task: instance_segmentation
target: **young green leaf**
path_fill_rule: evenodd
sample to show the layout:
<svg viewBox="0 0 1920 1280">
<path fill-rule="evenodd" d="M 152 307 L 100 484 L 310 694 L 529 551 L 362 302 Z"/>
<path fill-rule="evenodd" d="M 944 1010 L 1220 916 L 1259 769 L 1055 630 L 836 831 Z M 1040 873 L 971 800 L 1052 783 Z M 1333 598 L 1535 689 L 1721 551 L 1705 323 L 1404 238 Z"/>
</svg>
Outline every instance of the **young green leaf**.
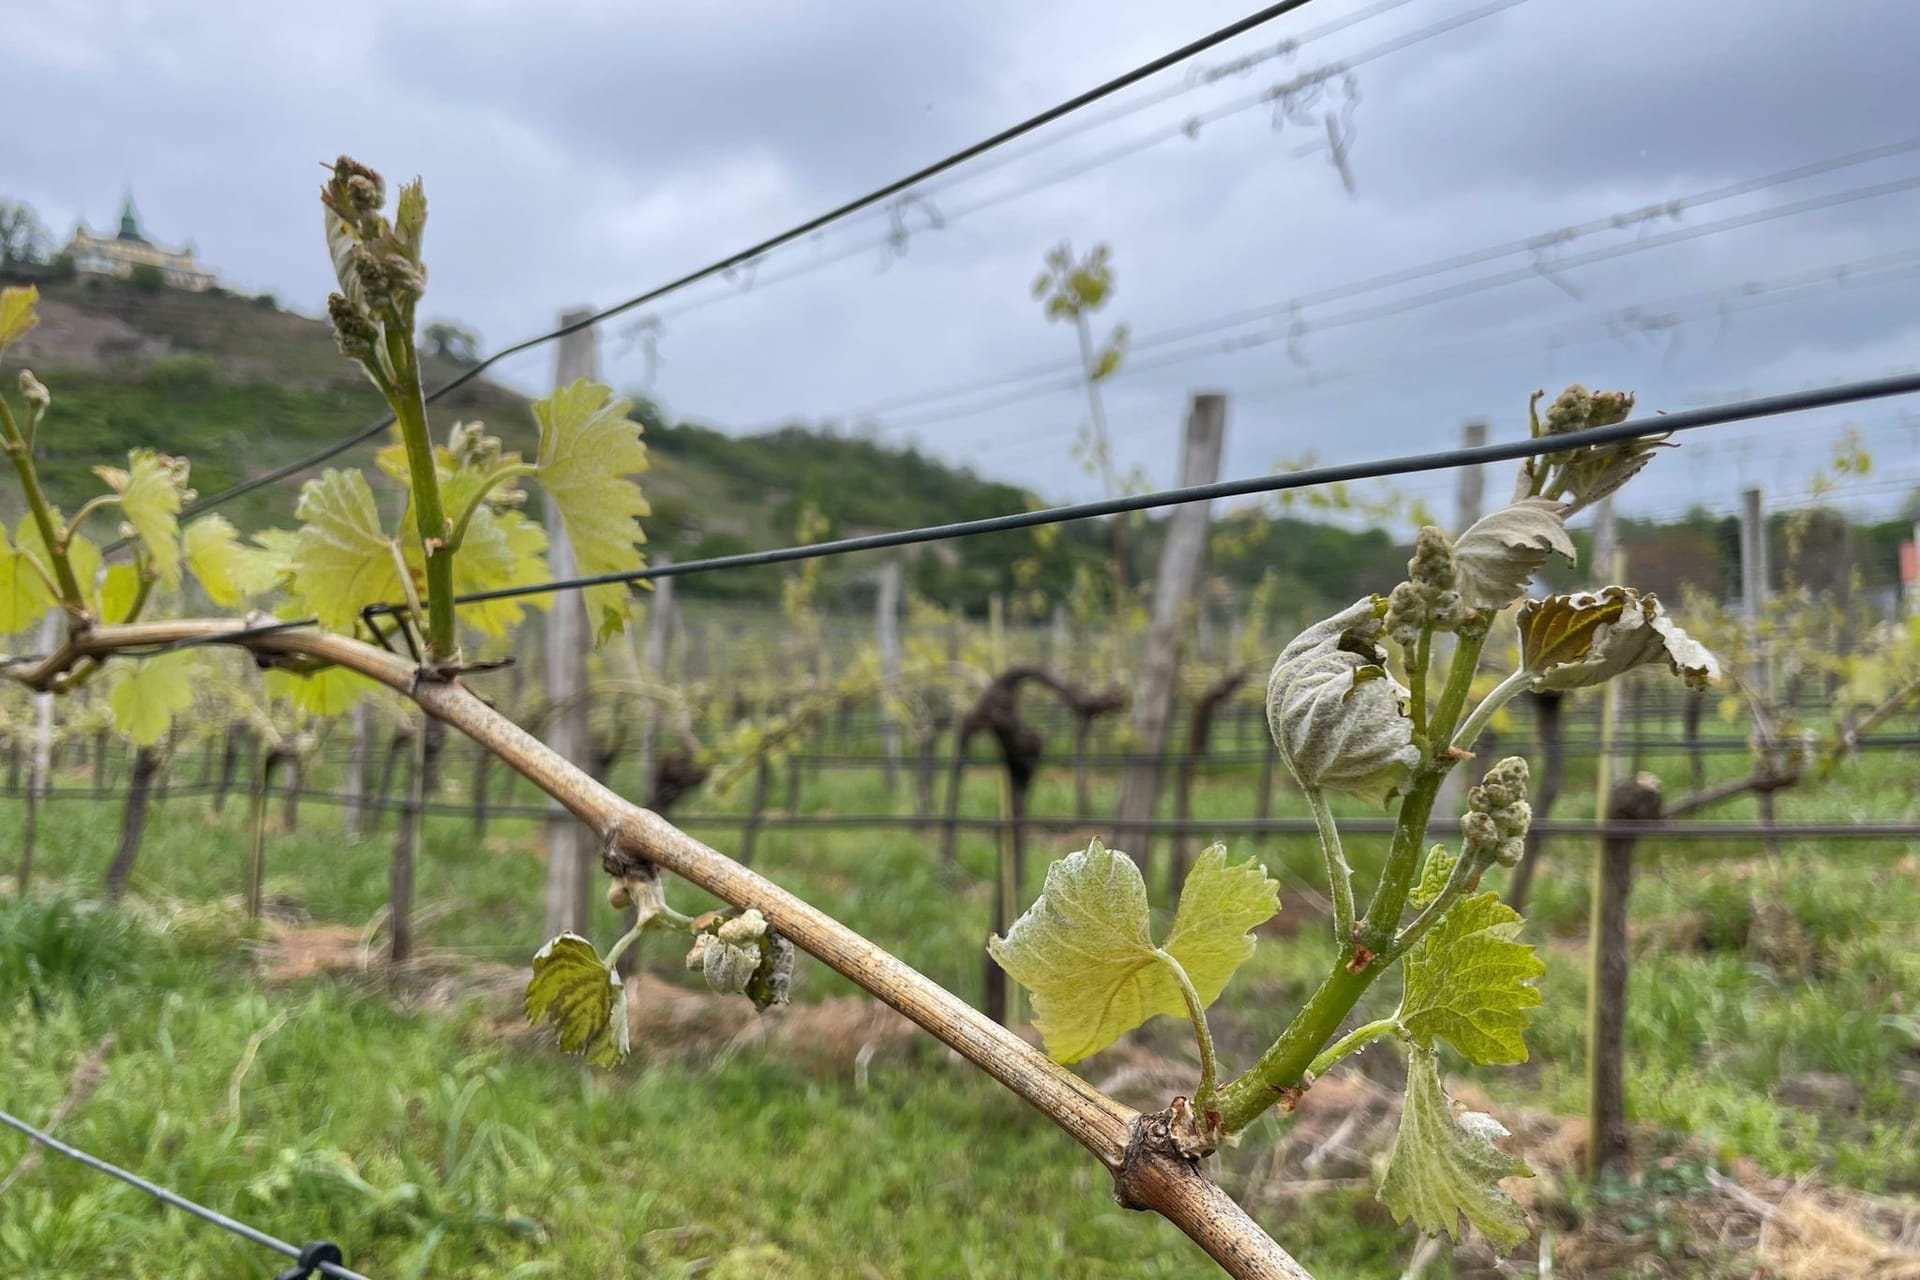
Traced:
<svg viewBox="0 0 1920 1280">
<path fill-rule="evenodd" d="M 529 585 L 549 579 L 545 557 L 547 532 L 520 513 L 509 510 L 495 511 L 483 507 L 474 513 L 453 569 L 456 593 L 478 592 L 504 587 Z M 492 637 L 509 636 L 528 607 L 547 608 L 551 598 L 538 596 L 526 598 L 485 601 L 462 607 L 460 619 Z"/>
<path fill-rule="evenodd" d="M 17 340 L 37 326 L 38 318 L 34 309 L 39 294 L 35 285 L 5 287 L 0 290 L 0 351 Z"/>
<path fill-rule="evenodd" d="M 1252 931 L 1279 912 L 1278 883 L 1268 876 L 1263 865 L 1250 861 L 1229 865 L 1226 845 L 1215 843 L 1203 851 L 1193 865 L 1185 882 L 1165 948 L 1184 967 L 1204 1006 L 1213 1003 L 1238 967 L 1251 956 L 1256 946 Z"/>
<path fill-rule="evenodd" d="M 307 674 L 271 668 L 263 675 L 264 688 L 270 697 L 282 699 L 298 709 L 318 718 L 328 718 L 345 713 L 377 685 L 369 678 L 342 667 L 329 666 Z"/>
<path fill-rule="evenodd" d="M 164 739 L 174 715 L 192 705 L 193 685 L 188 654 L 162 654 L 118 669 L 110 690 L 109 701 L 116 729 L 136 746 L 150 746 Z"/>
<path fill-rule="evenodd" d="M 55 598 L 41 574 L 29 560 L 27 546 L 7 540 L 4 527 L 0 527 L 0 634 L 27 631 L 53 606 Z"/>
<path fill-rule="evenodd" d="M 1500 1178 L 1533 1175 L 1525 1162 L 1500 1150 L 1494 1143 L 1509 1132 L 1489 1115 L 1457 1109 L 1441 1088 L 1436 1052 L 1416 1047 L 1410 1051 L 1406 1094 L 1400 1125 L 1378 1196 L 1400 1222 L 1410 1219 L 1426 1233 L 1445 1231 L 1457 1242 L 1460 1237 L 1459 1216 L 1464 1215 L 1503 1254 L 1527 1239 L 1526 1212 L 1500 1187 Z"/>
<path fill-rule="evenodd" d="M 234 584 L 248 597 L 264 595 L 287 585 L 293 573 L 294 556 L 299 545 L 299 535 L 296 531 L 276 528 L 270 528 L 254 532 L 251 545 L 242 544 L 239 549 L 240 554 L 233 567 Z"/>
<path fill-rule="evenodd" d="M 247 549 L 240 544 L 234 526 L 223 516 L 212 514 L 196 520 L 184 528 L 183 543 L 187 566 L 214 604 L 227 609 L 238 606 L 248 593 L 245 588 Z"/>
<path fill-rule="evenodd" d="M 1034 996 L 1035 1022 L 1055 1060 L 1071 1063 L 1101 1049 L 1158 1013 L 1185 1017 L 1186 1005 L 1172 972 L 1158 959 L 1151 934 L 1146 889 L 1138 868 L 1124 853 L 1108 850 L 1097 841 L 1050 866 L 1042 895 L 1003 937 L 989 940 L 989 954 Z M 1255 946 L 1249 932 L 1278 911 L 1277 886 L 1257 864 L 1227 865 L 1225 846 L 1214 845 L 1200 857 L 1187 881 L 1165 949 L 1184 968 L 1203 1005 L 1211 1003 Z"/>
<path fill-rule="evenodd" d="M 126 621 L 139 594 L 140 573 L 136 565 L 123 563 L 108 566 L 102 578 L 98 593 L 97 617 L 101 622 L 112 624 Z"/>
<path fill-rule="evenodd" d="M 645 540 L 638 520 L 650 511 L 638 485 L 625 477 L 648 469 L 649 463 L 638 425 L 626 417 L 632 401 L 612 398 L 610 387 L 581 379 L 532 406 L 540 425 L 537 476 L 562 518 L 580 575 L 594 575 L 638 570 L 645 564 L 638 545 Z M 616 632 L 624 626 L 629 592 L 618 584 L 587 589 L 585 599 L 599 639 Z"/>
<path fill-rule="evenodd" d="M 369 484 L 358 470 L 330 470 L 303 485 L 296 513 L 303 523 L 293 542 L 290 560 L 294 588 L 323 626 L 333 630 L 351 631 L 361 609 L 370 604 L 399 600 L 402 590 L 397 567 Z"/>
<path fill-rule="evenodd" d="M 43 575 L 34 568 L 33 560 L 51 574 L 54 563 L 31 512 L 20 519 L 10 548 L 6 544 L 4 529 L 0 529 L 0 633 L 25 629 L 39 619 L 57 600 Z M 98 546 L 76 533 L 69 539 L 68 562 L 84 592 L 90 591 L 102 564 Z M 57 508 L 51 513 L 56 524 L 64 523 Z"/>
<path fill-rule="evenodd" d="M 142 449 L 130 450 L 128 470 L 100 466 L 93 469 L 119 497 L 122 514 L 140 540 L 160 580 L 168 586 L 177 586 L 180 579 L 181 549 L 177 517 L 183 502 L 192 496 L 186 488 L 189 472 L 188 461 Z"/>
<path fill-rule="evenodd" d="M 524 1006 L 530 1023 L 552 1022 L 562 1051 L 579 1054 L 595 1065 L 610 1068 L 626 1057 L 629 1046 L 624 986 L 617 974 L 602 962 L 591 942 L 569 931 L 553 939 L 535 954 Z"/>
<path fill-rule="evenodd" d="M 1406 981 L 1399 1021 L 1421 1045 L 1431 1047 L 1436 1038 L 1445 1039 L 1478 1065 L 1511 1064 L 1528 1060 L 1523 1034 L 1528 1022 L 1526 1010 L 1541 1005 L 1541 995 L 1533 984 L 1546 970 L 1531 946 L 1514 940 L 1523 919 L 1492 892 L 1461 900 L 1405 954 Z"/>
<path fill-rule="evenodd" d="M 1423 909 L 1439 897 L 1451 875 L 1457 860 L 1456 855 L 1443 845 L 1434 845 L 1429 851 L 1423 863 L 1420 878 L 1408 898 L 1408 905 L 1416 909 Z"/>
</svg>

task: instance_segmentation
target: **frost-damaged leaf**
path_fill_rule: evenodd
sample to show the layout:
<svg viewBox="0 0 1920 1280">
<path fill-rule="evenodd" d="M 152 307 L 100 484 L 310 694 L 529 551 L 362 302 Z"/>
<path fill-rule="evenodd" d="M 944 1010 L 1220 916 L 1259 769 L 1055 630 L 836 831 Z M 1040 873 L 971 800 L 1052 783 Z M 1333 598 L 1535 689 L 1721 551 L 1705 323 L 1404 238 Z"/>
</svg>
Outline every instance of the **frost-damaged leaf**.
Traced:
<svg viewBox="0 0 1920 1280">
<path fill-rule="evenodd" d="M 0 350 L 10 345 L 32 330 L 39 323 L 35 308 L 38 297 L 37 286 L 28 285 L 8 287 L 0 291 Z"/>
<path fill-rule="evenodd" d="M 370 486 L 358 470 L 330 470 L 303 485 L 296 514 L 303 523 L 293 542 L 290 559 L 294 588 L 324 627 L 350 632 L 361 609 L 371 604 L 396 601 L 403 593 L 398 573 Z"/>
<path fill-rule="evenodd" d="M 1492 893 L 1462 899 L 1407 952 L 1405 990 L 1398 1020 L 1420 1044 L 1430 1048 L 1436 1038 L 1445 1039 L 1477 1065 L 1510 1064 L 1528 1060 L 1523 1034 L 1529 1022 L 1526 1010 L 1541 1005 L 1541 995 L 1533 984 L 1546 970 L 1531 946 L 1514 940 L 1522 924 L 1521 916 Z"/>
<path fill-rule="evenodd" d="M 1499 1186 L 1500 1178 L 1533 1175 L 1525 1162 L 1500 1150 L 1494 1143 L 1509 1132 L 1489 1115 L 1457 1109 L 1441 1088 L 1436 1052 L 1415 1047 L 1410 1051 L 1406 1094 L 1400 1125 L 1378 1197 L 1400 1222 L 1410 1219 L 1426 1233 L 1445 1231 L 1457 1242 L 1460 1237 L 1459 1218 L 1463 1214 L 1502 1254 L 1526 1240 L 1528 1232 L 1525 1211 Z"/>
<path fill-rule="evenodd" d="M 1271 734 L 1284 762 L 1302 787 L 1348 791 L 1377 801 L 1389 797 L 1419 759 L 1406 706 L 1407 691 L 1386 673 L 1386 652 L 1379 644 L 1384 603 L 1372 596 L 1309 628 L 1284 649 L 1270 673 L 1265 704 Z"/>
<path fill-rule="evenodd" d="M 525 995 L 525 1011 L 531 1023 L 552 1022 L 562 1051 L 579 1054 L 595 1065 L 610 1068 L 626 1057 L 629 1046 L 624 987 L 617 974 L 602 962 L 591 942 L 568 931 L 543 946 L 533 959 L 533 974 Z"/>
<path fill-rule="evenodd" d="M 235 527 L 221 515 L 213 514 L 201 518 L 186 526 L 183 532 L 183 545 L 187 566 L 214 604 L 227 609 L 239 605 L 248 593 L 246 589 L 246 567 L 247 549 L 240 544 Z"/>
<path fill-rule="evenodd" d="M 626 417 L 632 401 L 612 398 L 611 388 L 581 379 L 532 406 L 540 425 L 537 478 L 558 509 L 571 545 L 577 572 L 585 576 L 640 570 L 645 564 L 638 545 L 645 540 L 638 519 L 650 512 L 638 485 L 624 477 L 646 470 L 650 466 L 638 425 Z M 603 639 L 624 626 L 629 591 L 623 584 L 590 587 L 585 594 L 597 638 Z"/>
<path fill-rule="evenodd" d="M 1572 564 L 1577 552 L 1565 529 L 1562 504 L 1542 498 L 1528 498 L 1486 515 L 1469 528 L 1453 546 L 1461 600 L 1471 608 L 1500 609 L 1527 592 L 1533 573 L 1556 553 Z"/>
<path fill-rule="evenodd" d="M 185 654 L 164 654 L 119 668 L 108 695 L 116 729 L 137 746 L 152 746 L 166 735 L 173 716 L 193 704 L 193 688 L 190 658 Z"/>
<path fill-rule="evenodd" d="M 377 686 L 371 679 L 351 670 L 336 666 L 328 666 L 309 673 L 297 673 L 276 668 L 267 670 L 263 678 L 264 687 L 270 697 L 282 699 L 298 709 L 318 718 L 327 718 L 340 715 L 352 708 L 358 701 Z"/>
<path fill-rule="evenodd" d="M 1632 668 L 1661 660 L 1691 688 L 1702 689 L 1718 678 L 1718 664 L 1711 652 L 1673 623 L 1656 597 L 1616 585 L 1598 591 L 1555 596 L 1523 605 L 1518 616 L 1524 668 L 1536 674 L 1538 688 L 1565 690 L 1601 684 Z"/>
<path fill-rule="evenodd" d="M 1186 1016 L 1186 1005 L 1171 972 L 1155 957 L 1145 884 L 1137 867 L 1124 853 L 1108 850 L 1097 841 L 1050 866 L 1042 896 L 1011 926 L 1006 937 L 990 939 L 989 954 L 1034 996 L 1035 1021 L 1054 1059 L 1070 1063 L 1098 1051 L 1157 1014 Z M 1213 1001 L 1255 945 L 1249 932 L 1278 911 L 1277 885 L 1255 864 L 1227 865 L 1225 846 L 1214 845 L 1200 857 L 1187 881 L 1165 949 L 1181 963 L 1204 1005 Z"/>
<path fill-rule="evenodd" d="M 129 452 L 129 469 L 95 467 L 95 471 L 119 497 L 122 514 L 140 539 L 161 581 L 172 588 L 180 582 L 181 547 L 177 517 L 184 501 L 192 496 L 186 488 L 190 466 L 185 458 L 175 458 L 146 449 L 136 449 Z"/>
</svg>

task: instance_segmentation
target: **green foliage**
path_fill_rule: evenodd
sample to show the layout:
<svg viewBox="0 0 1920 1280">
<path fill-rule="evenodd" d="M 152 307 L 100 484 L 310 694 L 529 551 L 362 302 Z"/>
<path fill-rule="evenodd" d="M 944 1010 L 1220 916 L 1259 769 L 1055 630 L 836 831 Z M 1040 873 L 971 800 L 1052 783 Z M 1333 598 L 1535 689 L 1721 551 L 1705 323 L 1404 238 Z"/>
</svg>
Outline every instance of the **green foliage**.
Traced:
<svg viewBox="0 0 1920 1280">
<path fill-rule="evenodd" d="M 181 552 L 177 517 L 183 502 L 193 496 L 187 488 L 188 462 L 140 448 L 129 452 L 129 466 L 125 470 L 102 466 L 94 469 L 117 496 L 120 510 L 138 537 L 148 559 L 161 582 L 170 587 L 179 585 Z"/>
<path fill-rule="evenodd" d="M 0 200 L 0 269 L 45 264 L 51 246 L 51 240 L 45 227 L 32 206 L 22 201 Z"/>
<path fill-rule="evenodd" d="M 360 471 L 328 470 L 303 486 L 297 514 L 302 524 L 293 543 L 290 565 L 294 591 L 325 628 L 350 632 L 364 607 L 403 598 L 395 550 L 384 531 L 371 488 Z"/>
<path fill-rule="evenodd" d="M 568 532 L 578 572 L 585 576 L 642 569 L 640 518 L 649 510 L 638 485 L 626 478 L 650 466 L 638 425 L 626 417 L 632 402 L 614 398 L 610 388 L 582 379 L 532 406 L 541 427 L 537 475 L 542 488 L 552 499 Z M 629 594 L 627 587 L 615 584 L 589 588 L 585 594 L 597 636 L 602 639 L 624 628 Z"/>
<path fill-rule="evenodd" d="M 529 1022 L 552 1022 L 561 1050 L 579 1054 L 598 1067 L 613 1067 L 628 1054 L 628 1025 L 624 985 L 612 967 L 602 961 L 591 943 L 574 933 L 564 933 L 543 946 L 533 957 L 533 975 L 526 989 L 525 1009 Z"/>
<path fill-rule="evenodd" d="M 31 538 L 31 543 L 18 536 L 9 542 L 4 527 L 0 525 L 0 633 L 20 632 L 29 629 L 53 605 L 55 597 L 46 575 L 50 567 L 32 550 L 40 544 L 36 531 L 32 529 L 32 518 L 23 517 L 21 532 Z"/>
<path fill-rule="evenodd" d="M 473 330 L 456 322 L 448 321 L 431 321 L 422 328 L 421 337 L 429 353 L 436 357 L 464 367 L 469 367 L 479 362 L 479 337 Z"/>
<path fill-rule="evenodd" d="M 193 700 L 192 663 L 188 653 L 169 653 L 116 667 L 109 695 L 115 726 L 135 746 L 154 746 L 166 736 L 174 715 L 190 706 Z"/>
<path fill-rule="evenodd" d="M 241 604 L 248 593 L 244 587 L 246 551 L 238 541 L 238 534 L 231 522 L 217 514 L 210 514 L 194 521 L 184 529 L 183 550 L 187 567 L 216 606 L 232 608 Z"/>
<path fill-rule="evenodd" d="M 39 292 L 35 286 L 11 286 L 0 290 L 0 351 L 21 338 L 39 324 L 36 309 Z"/>
<path fill-rule="evenodd" d="M 1523 1037 L 1529 1009 L 1541 1005 L 1541 995 L 1534 983 L 1546 970 L 1532 947 L 1515 939 L 1524 921 L 1493 892 L 1461 900 L 1407 953 L 1405 990 L 1398 1020 L 1419 1045 L 1429 1047 L 1443 1038 L 1477 1064 L 1518 1063 L 1528 1059 Z"/>
<path fill-rule="evenodd" d="M 1409 1220 L 1429 1234 L 1444 1231 L 1458 1242 L 1462 1216 L 1481 1231 L 1503 1253 L 1527 1239 L 1526 1212 L 1498 1185 L 1501 1178 L 1533 1175 L 1525 1161 L 1501 1151 L 1494 1143 L 1509 1134 L 1492 1116 L 1459 1108 L 1442 1091 L 1436 1052 L 1415 1047 L 1409 1054 L 1407 1086 L 1400 1125 L 1378 1197 L 1401 1221 Z"/>
<path fill-rule="evenodd" d="M 113 981 L 117 971 L 136 962 L 144 937 L 131 919 L 121 912 L 66 898 L 17 897 L 0 900 L 0 1008 L 13 1008 L 23 997 L 36 1012 L 44 1012 L 61 996 L 84 996 Z"/>
<path fill-rule="evenodd" d="M 139 263 L 132 267 L 127 278 L 131 286 L 137 290 L 149 293 L 156 293 L 166 288 L 166 280 L 163 270 L 154 264 Z"/>
<path fill-rule="evenodd" d="M 294 672 L 276 668 L 263 673 L 263 685 L 269 696 L 283 700 L 305 714 L 324 719 L 344 714 L 376 687 L 374 682 L 356 672 L 332 666 L 309 672 Z"/>
<path fill-rule="evenodd" d="M 1137 867 L 1124 853 L 1106 850 L 1097 840 L 1049 867 L 1044 894 L 988 949 L 996 961 L 1034 995 L 1035 1021 L 1053 1058 L 1070 1063 L 1097 1051 L 1157 1014 L 1187 1015 L 1179 984 L 1161 954 L 1179 962 L 1204 1006 L 1216 999 L 1236 968 L 1254 952 L 1251 931 L 1278 911 L 1277 886 L 1259 865 L 1227 865 L 1225 846 L 1214 845 L 1196 862 L 1181 896 L 1174 924 L 1163 948 L 1152 940 L 1145 884 Z"/>
</svg>

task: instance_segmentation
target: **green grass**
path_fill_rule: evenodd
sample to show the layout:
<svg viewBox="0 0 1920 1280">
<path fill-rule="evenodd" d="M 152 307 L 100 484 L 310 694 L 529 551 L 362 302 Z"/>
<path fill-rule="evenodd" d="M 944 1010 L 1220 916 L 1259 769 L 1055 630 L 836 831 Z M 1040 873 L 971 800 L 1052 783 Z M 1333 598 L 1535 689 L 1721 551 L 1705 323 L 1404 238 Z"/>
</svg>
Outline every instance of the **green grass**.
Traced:
<svg viewBox="0 0 1920 1280">
<path fill-rule="evenodd" d="M 1168 1224 L 1112 1206 L 1103 1173 L 1048 1123 L 929 1043 L 875 1061 L 861 1080 L 751 1047 L 723 1061 L 644 1053 L 614 1073 L 592 1072 L 504 1029 L 498 1006 L 476 996 L 443 1009 L 411 988 L 356 974 L 265 987 L 234 905 L 245 853 L 244 802 L 216 820 L 199 797 L 160 801 L 133 882 L 136 911 L 87 908 L 117 839 L 118 804 L 58 801 L 42 811 L 39 899 L 0 905 L 0 1002 L 8 1011 L 0 1107 L 42 1118 L 100 1035 L 116 1035 L 104 1086 L 61 1130 L 76 1143 L 289 1239 L 336 1238 L 374 1275 L 1205 1276 L 1211 1268 Z M 1912 1077 L 1920 1062 L 1920 895 L 1908 850 L 1893 841 L 1790 846 L 1771 868 L 1755 852 L 1646 841 L 1640 863 L 1629 1050 L 1632 1111 L 1641 1122 L 1692 1135 L 1713 1155 L 1883 1192 L 1920 1191 Z M 976 832 L 963 841 L 958 869 L 942 868 L 935 833 L 767 831 L 756 865 L 964 995 L 979 994 L 992 844 Z M 213 1277 L 267 1272 L 270 1259 L 75 1166 L 53 1159 L 0 1200 L 0 1274 Z M 538 943 L 541 869 L 535 825 L 497 820 L 484 843 L 450 816 L 431 820 L 418 879 L 425 945 L 518 964 Z M 1532 929 L 1550 964 L 1527 1067 L 1464 1074 L 1504 1102 L 1571 1115 L 1581 1112 L 1586 849 L 1562 840 L 1543 875 Z M 298 830 L 268 841 L 268 898 L 319 920 L 365 927 L 384 906 L 390 831 L 347 843 L 334 809 L 308 802 Z M 1322 922 L 1288 893 L 1298 932 L 1271 936 L 1215 1009 L 1215 1031 L 1228 1064 L 1244 1064 L 1313 985 L 1332 955 Z M 1260 1212 L 1270 1230 L 1324 1279 L 1397 1274 L 1413 1243 L 1364 1193 L 1339 1192 Z M 1910 753 L 1856 762 L 1823 790 L 1782 796 L 1782 817 L 1914 817 Z M 802 811 L 876 812 L 905 805 L 874 775 L 825 772 L 804 781 Z M 1778 1085 L 1811 1072 L 1842 1076 L 1859 1091 L 1859 1106 L 1829 1115 L 1776 1101 Z M 1317 879 L 1318 853 L 1310 840 L 1239 841 L 1288 884 Z M 1251 770 L 1204 784 L 1196 808 L 1221 816 L 1247 812 Z M 1229 1187 L 1255 1174 L 1280 1125 L 1266 1123 L 1221 1162 Z M 1183 1027 L 1163 1018 L 1137 1037 L 1178 1061 L 1189 1057 Z M 815 1001 L 852 987 L 803 960 L 796 999 Z M 1041 775 L 1036 811 L 1070 807 L 1071 778 L 1058 769 Z M 964 811 L 992 813 L 996 787 L 985 769 L 971 779 Z M 461 800 L 466 758 L 454 756 L 443 800 Z M 1072 841 L 1037 842 L 1029 895 L 1050 855 Z M 654 972 L 684 978 L 662 946 L 644 956 Z M 1351 852 L 1369 866 L 1379 840 L 1356 838 Z M 1391 1054 L 1368 1054 L 1364 1065 L 1391 1077 Z M 4 803 L 0 831 L 18 831 L 18 805 Z M 703 807 L 738 810 L 747 788 Z M 733 829 L 693 826 L 728 848 Z M 1114 780 L 1101 777 L 1094 802 L 1110 805 Z M 1567 815 L 1579 814 L 1580 784 L 1569 782 Z M 0 1137 L 0 1171 L 21 1145 Z M 1284 791 L 1275 812 L 1304 812 Z M 1677 779 L 1678 761 L 1645 761 Z M 602 907 L 601 941 L 618 928 Z"/>
</svg>

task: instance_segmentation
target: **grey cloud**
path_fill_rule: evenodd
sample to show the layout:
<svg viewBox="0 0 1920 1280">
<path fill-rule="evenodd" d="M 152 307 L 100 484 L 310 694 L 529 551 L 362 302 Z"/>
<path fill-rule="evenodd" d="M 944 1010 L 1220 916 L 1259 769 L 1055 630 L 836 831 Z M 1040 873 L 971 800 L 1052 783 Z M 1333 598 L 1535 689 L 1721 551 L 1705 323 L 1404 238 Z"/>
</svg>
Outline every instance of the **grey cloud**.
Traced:
<svg viewBox="0 0 1920 1280">
<path fill-rule="evenodd" d="M 157 234 L 187 237 L 228 277 L 312 309 L 327 287 L 312 201 L 317 161 L 345 149 L 395 174 L 425 173 L 433 206 L 429 314 L 462 317 L 497 345 L 537 330 L 565 305 L 606 303 L 721 255 L 1238 14 L 1223 0 L 1197 5 L 933 6 L 785 2 L 757 7 L 338 5 L 324 13 L 234 5 L 158 19 L 129 4 L 30 2 L 13 18 L 16 89 L 53 108 L 0 140 L 7 193 L 100 221 L 130 179 Z M 1060 239 L 1113 244 L 1120 286 L 1099 327 L 1125 320 L 1141 335 L 1885 141 L 1917 128 L 1903 62 L 1920 42 L 1920 12 L 1896 0 L 1840 5 L 1532 1 L 1360 68 L 1351 199 L 1322 154 L 1295 154 L 1312 134 L 1271 128 L 1259 108 L 912 237 L 896 261 L 865 244 L 887 227 L 873 217 L 768 258 L 753 279 L 699 287 L 669 302 L 655 392 L 679 413 L 740 429 L 795 417 L 836 417 L 875 400 L 1073 356 L 1071 331 L 1045 322 L 1025 290 L 1043 250 Z M 1469 415 L 1518 430 L 1528 390 L 1573 380 L 1638 387 L 1646 409 L 1883 369 L 1914 348 L 1915 281 L 1802 295 L 1663 333 L 1608 335 L 1605 316 L 1679 295 L 1772 280 L 1872 254 L 1914 249 L 1915 195 L 1897 195 L 1634 254 L 1566 274 L 1579 298 L 1538 277 L 1399 315 L 1331 329 L 1325 317 L 1513 265 L 1518 259 L 1305 310 L 1304 368 L 1278 343 L 1129 373 L 1107 389 L 1122 460 L 1167 483 L 1187 392 L 1205 386 L 1232 395 L 1227 470 L 1242 475 L 1307 452 L 1338 461 L 1450 444 Z M 951 185 L 934 202 L 946 211 L 1045 180 L 1187 115 L 1477 6 L 1465 0 L 1421 0 L 1275 62 Z M 881 431 L 1060 498 L 1094 490 L 1067 453 L 1085 398 L 1072 388 L 953 421 Z M 1776 427 L 1753 427 L 1652 471 L 1635 499 L 1656 508 L 1737 484 L 1705 463 L 1751 440 L 1746 472 L 1796 465 Z M 1686 213 L 1680 226 L 1920 170 L 1919 154 Z M 1216 62 L 1359 8 L 1324 0 L 1212 57 Z M 610 378 L 637 387 L 647 368 L 614 328 L 602 346 Z M 544 352 L 516 360 L 502 376 L 533 390 L 547 377 Z M 1793 440 L 1824 438 L 1845 414 L 1795 424 Z M 849 259 L 775 284 L 776 275 L 852 248 Z M 1629 229 L 1568 246 L 1569 253 L 1646 234 Z M 1444 498 L 1451 482 L 1437 477 L 1404 487 Z"/>
</svg>

